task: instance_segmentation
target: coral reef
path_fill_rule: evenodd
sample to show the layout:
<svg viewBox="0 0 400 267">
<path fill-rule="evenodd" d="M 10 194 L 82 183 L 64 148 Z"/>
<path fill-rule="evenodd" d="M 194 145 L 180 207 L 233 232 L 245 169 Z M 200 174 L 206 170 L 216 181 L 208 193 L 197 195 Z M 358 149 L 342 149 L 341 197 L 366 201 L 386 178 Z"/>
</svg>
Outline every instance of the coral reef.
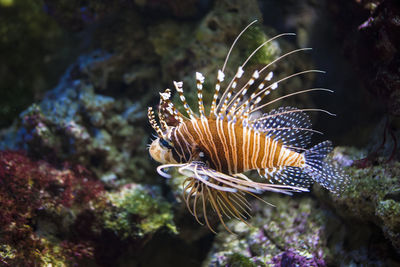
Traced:
<svg viewBox="0 0 400 267">
<path fill-rule="evenodd" d="M 358 165 L 360 160 L 354 162 L 353 166 L 349 168 L 349 172 L 352 178 L 352 183 L 340 197 L 335 198 L 331 201 L 343 218 L 353 218 L 364 224 L 369 222 L 375 224 L 391 242 L 394 248 L 400 253 L 400 235 L 399 237 L 400 222 L 399 218 L 400 206 L 398 194 L 400 189 L 399 183 L 400 171 L 400 162 L 389 162 L 384 158 L 380 158 L 372 165 Z M 333 156 L 337 159 L 351 161 L 351 158 L 359 159 L 360 154 L 367 154 L 355 149 L 351 149 L 337 148 Z M 321 191 L 316 191 L 316 195 L 320 198 L 327 202 L 326 197 Z"/>
<path fill-rule="evenodd" d="M 141 237 L 147 234 L 153 233 L 161 227 L 165 227 L 175 234 L 177 231 L 173 221 L 172 222 L 173 216 L 170 204 L 161 198 L 159 188 L 153 187 L 146 188 L 140 185 L 127 184 L 120 191 L 108 194 L 106 197 L 107 201 L 111 206 L 111 208 L 105 210 L 103 215 L 104 227 L 111 230 L 123 239 L 130 237 Z"/>
<path fill-rule="evenodd" d="M 142 180 L 145 172 L 151 169 L 148 160 L 141 157 L 131 157 L 135 154 L 145 154 L 147 138 L 142 127 L 136 126 L 135 122 L 144 118 L 144 114 L 139 103 L 133 103 L 127 100 L 117 102 L 111 97 L 95 94 L 92 84 L 84 80 L 72 80 L 71 72 L 83 71 L 97 62 L 106 60 L 107 54 L 102 57 L 96 52 L 92 56 L 82 57 L 76 65 L 72 66 L 61 81 L 58 87 L 47 93 L 41 104 L 34 104 L 21 114 L 21 125 L 11 128 L 5 133 L 4 142 L 0 143 L 0 149 L 26 149 L 32 154 L 40 155 L 49 159 L 70 160 L 90 167 L 103 181 L 111 182 L 119 178 Z"/>
<path fill-rule="evenodd" d="M 172 233 L 177 233 L 174 223 L 171 205 L 161 197 L 159 188 L 131 184 L 125 186 L 119 191 L 110 193 L 104 191 L 103 184 L 97 180 L 85 169 L 80 165 L 73 166 L 66 163 L 59 168 L 42 160 L 36 161 L 28 157 L 23 152 L 3 151 L 0 155 L 0 204 L 2 208 L 0 215 L 0 261 L 7 266 L 25 265 L 43 265 L 66 266 L 104 260 L 101 250 L 111 250 L 110 245 L 121 246 L 121 242 L 129 239 L 139 243 L 163 228 L 167 229 Z M 111 244 L 103 244 L 99 241 L 111 234 L 116 241 Z"/>
<path fill-rule="evenodd" d="M 248 226 L 241 222 L 230 222 L 229 225 L 237 236 L 228 233 L 224 231 L 218 234 L 209 255 L 208 259 L 202 266 L 208 266 L 212 265 L 223 266 L 227 265 L 234 266 L 256 266 L 267 264 L 277 266 L 281 266 L 286 263 L 290 265 L 300 264 L 300 266 L 325 266 L 326 254 L 325 249 L 327 241 L 324 232 L 325 218 L 315 202 L 311 199 L 306 197 L 293 199 L 288 197 L 283 198 L 272 195 L 264 200 L 276 206 L 270 206 L 264 207 L 265 203 L 253 203 L 255 208 L 253 211 L 254 217 L 248 222 L 252 225 Z"/>
<path fill-rule="evenodd" d="M 97 181 L 81 166 L 71 166 L 65 165 L 61 168 L 57 168 L 43 161 L 33 161 L 22 152 L 2 151 L 0 155 L 0 205 L 2 209 L 0 216 L 0 259 L 2 263 L 11 266 L 23 265 L 52 264 L 58 266 L 71 264 L 83 258 L 89 258 L 93 257 L 92 245 L 82 240 L 75 242 L 67 240 L 58 243 L 55 234 L 57 230 L 56 221 L 69 225 L 68 217 L 75 217 L 79 210 L 89 209 L 88 202 L 98 197 L 103 191 L 102 184 Z"/>
<path fill-rule="evenodd" d="M 357 167 L 357 161 L 368 153 L 354 148 L 337 147 L 331 156 L 337 163 L 346 166 L 353 166 L 347 169 L 352 179 L 352 183 L 339 197 L 331 194 L 316 184 L 312 190 L 317 199 L 308 196 L 284 197 L 272 195 L 263 199 L 276 207 L 265 207 L 263 203 L 253 203 L 253 211 L 254 217 L 249 221 L 250 227 L 241 222 L 229 222 L 228 225 L 236 235 L 225 232 L 222 227 L 203 266 L 217 265 L 246 266 L 258 266 L 266 263 L 272 266 L 294 265 L 301 266 L 320 266 L 362 264 L 374 264 L 378 266 L 392 266 L 400 264 L 400 260 L 395 251 L 399 252 L 399 206 L 398 189 L 399 166 L 398 162 L 384 162 L 383 157 L 373 165 Z"/>
</svg>

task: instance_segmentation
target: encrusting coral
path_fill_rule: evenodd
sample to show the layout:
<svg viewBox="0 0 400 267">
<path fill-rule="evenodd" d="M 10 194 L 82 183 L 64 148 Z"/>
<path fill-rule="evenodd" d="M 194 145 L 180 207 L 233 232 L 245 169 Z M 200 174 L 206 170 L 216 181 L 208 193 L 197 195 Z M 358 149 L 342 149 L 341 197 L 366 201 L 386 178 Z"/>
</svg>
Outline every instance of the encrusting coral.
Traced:
<svg viewBox="0 0 400 267">
<path fill-rule="evenodd" d="M 351 158 L 359 159 L 361 155 L 366 153 L 357 149 L 343 148 L 337 148 L 334 153 L 333 157 L 344 162 L 352 163 L 352 167 L 348 170 L 352 178 L 352 183 L 340 197 L 330 200 L 344 218 L 355 218 L 364 224 L 370 222 L 379 227 L 384 234 L 391 242 L 395 249 L 400 253 L 400 237 L 399 233 L 400 227 L 400 203 L 399 199 L 400 189 L 399 181 L 400 173 L 400 162 L 387 162 L 387 158 L 381 157 L 377 158 L 375 163 L 371 165 L 358 165 L 362 160 L 352 161 Z M 318 197 L 326 201 L 326 196 L 319 191 L 316 191 Z"/>
<path fill-rule="evenodd" d="M 111 230 L 123 239 L 130 237 L 143 237 L 144 235 L 153 233 L 160 228 L 165 226 L 170 231 L 176 234 L 177 230 L 173 221 L 173 214 L 171 208 L 171 204 L 162 199 L 159 188 L 155 187 L 148 187 L 132 184 L 127 184 L 120 191 L 107 194 L 106 199 L 110 206 L 111 207 L 103 212 L 102 219 L 104 222 L 104 227 Z"/>
<path fill-rule="evenodd" d="M 272 195 L 265 200 L 276 206 L 264 207 L 261 204 L 256 206 L 254 213 L 254 217 L 249 221 L 250 227 L 241 222 L 229 222 L 230 225 L 237 236 L 224 232 L 219 233 L 207 259 L 202 266 L 218 265 L 223 266 L 227 265 L 234 266 L 257 266 L 265 264 L 269 264 L 272 266 L 280 266 L 284 262 L 295 265 L 302 266 L 325 266 L 327 256 L 325 251 L 326 243 L 326 239 L 324 235 L 324 218 L 318 210 L 317 204 L 308 198 L 283 198 Z"/>
<path fill-rule="evenodd" d="M 135 122 L 140 120 L 144 113 L 140 111 L 140 104 L 131 102 L 127 100 L 117 101 L 112 97 L 96 94 L 92 84 L 85 79 L 73 80 L 71 71 L 76 73 L 78 67 L 82 73 L 87 67 L 107 59 L 107 55 L 95 53 L 89 56 L 82 57 L 67 72 L 56 88 L 48 92 L 40 104 L 34 104 L 20 115 L 21 121 L 6 131 L 3 137 L 4 141 L 0 143 L 0 149 L 27 149 L 30 153 L 53 159 L 72 160 L 90 168 L 99 177 L 104 181 L 121 183 L 129 177 L 138 181 L 151 167 L 149 161 L 142 157 L 131 157 L 135 154 L 145 154 L 147 138 L 142 127 L 136 126 Z"/>
<path fill-rule="evenodd" d="M 63 266 L 80 260 L 80 259 L 93 256 L 93 249 L 91 244 L 84 241 L 73 242 L 66 239 L 61 242 L 53 235 L 52 231 L 56 228 L 55 221 L 62 220 L 67 210 L 71 212 L 87 209 L 89 201 L 96 198 L 103 193 L 103 187 L 101 183 L 93 179 L 92 175 L 81 166 L 73 166 L 65 165 L 58 168 L 44 161 L 35 161 L 26 156 L 24 152 L 8 151 L 0 151 L 0 204 L 1 208 L 0 219 L 0 259 L 2 263 L 10 266 L 44 264 L 55 264 L 62 261 Z M 43 224 L 51 227 L 42 227 Z"/>
<path fill-rule="evenodd" d="M 148 187 L 132 184 L 124 186 L 121 190 L 110 193 L 105 191 L 101 182 L 94 178 L 92 174 L 80 165 L 62 164 L 58 167 L 42 160 L 34 160 L 28 157 L 24 152 L 14 151 L 1 151 L 0 156 L 0 205 L 2 209 L 0 216 L 0 262 L 7 266 L 49 264 L 56 266 L 68 266 L 91 260 L 102 259 L 103 255 L 99 254 L 103 245 L 98 242 L 110 231 L 118 238 L 122 240 L 130 239 L 138 242 L 162 228 L 168 229 L 171 233 L 177 233 L 173 219 L 171 205 L 162 198 L 158 186 Z M 105 248 L 110 244 L 104 244 Z"/>
</svg>

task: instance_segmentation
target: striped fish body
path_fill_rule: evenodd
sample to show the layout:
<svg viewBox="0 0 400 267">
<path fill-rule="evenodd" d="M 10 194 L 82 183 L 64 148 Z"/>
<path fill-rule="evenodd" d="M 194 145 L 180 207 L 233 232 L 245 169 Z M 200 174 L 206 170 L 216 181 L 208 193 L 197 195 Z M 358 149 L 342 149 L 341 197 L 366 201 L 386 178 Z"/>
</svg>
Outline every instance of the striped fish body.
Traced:
<svg viewBox="0 0 400 267">
<path fill-rule="evenodd" d="M 224 70 L 231 51 L 237 40 L 254 21 L 241 32 L 231 46 L 222 68 L 218 72 L 213 98 L 208 115 L 203 102 L 203 85 L 205 78 L 201 73 L 196 72 L 196 81 L 198 101 L 198 114 L 194 113 L 187 102 L 183 92 L 183 82 L 172 82 L 187 114 L 182 114 L 171 101 L 171 89 L 166 89 L 160 96 L 160 103 L 158 109 L 159 126 L 151 106 L 148 110 L 149 122 L 158 135 L 149 146 L 149 152 L 152 158 L 162 164 L 156 168 L 161 176 L 168 178 L 173 177 L 164 171 L 174 167 L 185 179 L 182 184 L 183 188 L 183 198 L 188 209 L 199 223 L 205 223 L 211 231 L 215 232 L 207 217 L 208 212 L 213 211 L 226 229 L 230 231 L 223 218 L 235 218 L 244 222 L 250 217 L 251 207 L 245 196 L 250 195 L 259 199 L 258 194 L 267 191 L 288 194 L 295 192 L 305 192 L 315 181 L 338 195 L 348 183 L 348 176 L 339 168 L 332 164 L 327 156 L 332 150 L 331 141 L 325 141 L 311 147 L 311 134 L 320 132 L 311 128 L 311 122 L 305 111 L 321 111 L 332 114 L 320 109 L 300 109 L 292 107 L 280 107 L 260 116 L 254 116 L 267 106 L 279 100 L 300 94 L 316 91 L 333 91 L 322 88 L 307 89 L 285 95 L 265 103 L 263 100 L 284 81 L 302 74 L 322 72 L 318 70 L 307 70 L 298 72 L 279 79 L 273 76 L 273 72 L 264 73 L 271 65 L 294 53 L 309 49 L 303 48 L 287 52 L 262 68 L 256 70 L 242 88 L 236 88 L 244 72 L 244 67 L 254 54 L 266 44 L 279 37 L 292 34 L 281 34 L 268 40 L 259 46 L 240 66 L 224 91 L 219 92 L 225 78 Z M 268 183 L 255 181 L 242 173 L 251 170 L 257 170 L 262 179 L 266 179 Z M 205 221 L 200 221 L 199 208 Z M 206 206 L 211 206 L 213 210 L 208 210 Z"/>
<path fill-rule="evenodd" d="M 219 119 L 205 118 L 188 120 L 171 130 L 171 140 L 174 145 L 177 157 L 176 160 L 181 163 L 190 161 L 190 155 L 196 159 L 207 163 L 209 167 L 223 173 L 234 174 L 256 169 L 271 169 L 288 166 L 295 167 L 303 167 L 305 162 L 304 155 L 288 149 L 280 142 L 262 132 L 256 130 L 251 127 L 243 127 L 240 122 L 234 123 Z"/>
</svg>

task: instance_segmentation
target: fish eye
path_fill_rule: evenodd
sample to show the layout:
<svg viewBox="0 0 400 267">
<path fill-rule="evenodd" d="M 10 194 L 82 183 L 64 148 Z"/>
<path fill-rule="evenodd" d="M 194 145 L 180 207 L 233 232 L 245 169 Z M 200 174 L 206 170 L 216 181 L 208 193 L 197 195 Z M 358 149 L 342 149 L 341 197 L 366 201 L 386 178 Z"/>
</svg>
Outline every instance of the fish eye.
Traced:
<svg viewBox="0 0 400 267">
<path fill-rule="evenodd" d="M 160 138 L 160 140 L 159 138 L 161 146 L 166 148 L 170 149 L 174 148 L 169 144 L 169 142 L 164 139 Z"/>
</svg>

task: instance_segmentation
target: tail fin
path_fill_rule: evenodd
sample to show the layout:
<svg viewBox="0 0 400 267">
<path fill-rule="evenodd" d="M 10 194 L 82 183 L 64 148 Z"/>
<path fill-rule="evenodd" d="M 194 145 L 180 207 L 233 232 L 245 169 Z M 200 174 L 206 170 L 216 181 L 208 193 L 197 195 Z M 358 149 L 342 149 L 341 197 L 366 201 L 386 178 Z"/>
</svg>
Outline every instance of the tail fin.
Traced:
<svg viewBox="0 0 400 267">
<path fill-rule="evenodd" d="M 336 194 L 340 194 L 348 183 L 349 178 L 342 169 L 333 165 L 332 163 L 326 160 L 326 156 L 333 150 L 331 141 L 325 141 L 318 144 L 313 147 L 305 152 L 304 154 L 306 162 L 305 163 L 306 166 L 304 170 L 312 179 L 320 184 L 332 192 Z"/>
</svg>

